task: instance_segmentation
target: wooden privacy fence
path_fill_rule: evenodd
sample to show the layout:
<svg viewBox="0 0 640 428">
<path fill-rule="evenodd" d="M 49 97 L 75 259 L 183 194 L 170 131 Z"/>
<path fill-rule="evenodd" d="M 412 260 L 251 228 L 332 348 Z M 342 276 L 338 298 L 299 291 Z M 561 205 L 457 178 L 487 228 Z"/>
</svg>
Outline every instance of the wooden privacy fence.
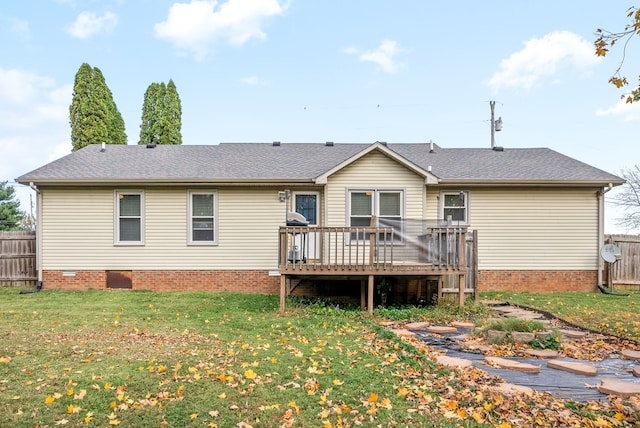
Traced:
<svg viewBox="0 0 640 428">
<path fill-rule="evenodd" d="M 640 287 L 640 235 L 607 235 L 605 242 L 617 245 L 621 251 L 621 259 L 613 264 L 605 263 L 605 273 L 604 277 L 608 280 L 611 273 L 612 285 L 627 285 Z"/>
<path fill-rule="evenodd" d="M 0 231 L 0 285 L 34 285 L 37 280 L 36 253 L 36 236 L 35 232 L 16 231 Z"/>
</svg>

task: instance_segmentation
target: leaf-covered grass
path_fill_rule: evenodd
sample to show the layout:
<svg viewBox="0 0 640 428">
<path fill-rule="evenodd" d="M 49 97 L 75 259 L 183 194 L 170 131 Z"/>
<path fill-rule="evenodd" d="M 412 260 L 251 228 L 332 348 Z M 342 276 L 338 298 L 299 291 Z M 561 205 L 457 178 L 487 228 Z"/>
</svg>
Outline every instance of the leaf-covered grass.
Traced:
<svg viewBox="0 0 640 428">
<path fill-rule="evenodd" d="M 439 321 L 482 318 L 484 311 L 480 306 L 458 307 L 377 309 L 373 319 L 356 310 L 345 310 L 323 305 L 290 305 L 285 316 L 278 315 L 278 296 L 219 293 L 162 293 L 119 291 L 47 291 L 22 295 L 14 288 L 0 288 L 0 427 L 99 426 L 247 427 L 497 426 L 530 426 L 541 420 L 551 426 L 563 426 L 568 417 L 584 422 L 599 419 L 623 424 L 638 417 L 638 410 L 621 401 L 613 405 L 602 404 L 588 416 L 579 415 L 587 408 L 579 403 L 568 414 L 563 403 L 545 396 L 507 396 L 483 388 L 494 380 L 479 369 L 454 370 L 435 364 L 428 348 L 415 341 L 404 341 L 377 325 L 380 319 L 398 318 Z"/>
<path fill-rule="evenodd" d="M 488 292 L 480 294 L 482 299 L 502 301 L 525 306 L 549 312 L 571 323 L 597 331 L 633 340 L 640 341 L 640 319 L 637 315 L 640 311 L 640 293 L 634 292 L 627 297 L 608 295 L 600 293 L 564 293 L 544 294 L 500 292 Z"/>
<path fill-rule="evenodd" d="M 398 391 L 405 367 L 415 374 L 430 366 L 425 355 L 394 337 L 382 337 L 374 324 L 362 318 L 358 311 L 338 311 L 328 308 L 291 308 L 285 317 L 278 315 L 278 296 L 219 293 L 173 293 L 85 291 L 81 292 L 46 291 L 22 296 L 12 287 L 0 290 L 0 426 L 24 427 L 65 425 L 74 426 L 208 426 L 215 427 L 256 426 L 328 426 L 433 424 L 447 426 L 447 420 L 431 409 L 419 410 Z"/>
</svg>

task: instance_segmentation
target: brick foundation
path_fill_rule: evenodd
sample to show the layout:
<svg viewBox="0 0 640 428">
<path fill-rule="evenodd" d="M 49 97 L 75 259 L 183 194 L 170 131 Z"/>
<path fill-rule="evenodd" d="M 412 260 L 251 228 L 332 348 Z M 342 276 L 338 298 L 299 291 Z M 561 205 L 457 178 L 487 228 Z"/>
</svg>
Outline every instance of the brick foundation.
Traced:
<svg viewBox="0 0 640 428">
<path fill-rule="evenodd" d="M 222 291 L 264 294 L 279 294 L 280 276 L 269 276 L 268 271 L 253 270 L 249 271 L 207 270 L 185 271 L 181 270 L 171 271 L 133 271 L 131 274 L 132 290 L 148 290 L 160 292 L 167 291 Z M 43 271 L 43 288 L 48 289 L 76 290 L 99 289 L 107 289 L 106 271 Z"/>
<path fill-rule="evenodd" d="M 169 271 L 135 271 L 131 271 L 131 284 L 133 290 L 170 291 L 224 291 L 263 294 L 279 294 L 280 276 L 269 276 L 268 271 L 254 270 L 241 271 L 221 270 Z M 587 292 L 597 291 L 597 271 L 493 271 L 487 270 L 479 272 L 478 281 L 480 291 L 508 291 L 541 293 L 568 292 L 576 291 Z M 107 288 L 107 271 L 43 271 L 43 288 L 48 289 L 79 290 Z M 294 294 L 318 295 L 318 291 L 307 285 L 295 290 Z M 325 292 L 330 291 L 340 295 L 339 290 L 322 287 Z"/>
<path fill-rule="evenodd" d="M 592 292 L 597 291 L 597 271 L 533 271 L 527 270 L 513 271 L 496 271 L 486 270 L 479 273 L 478 277 L 479 291 L 503 291 L 522 292 L 543 293 L 566 292 Z"/>
</svg>

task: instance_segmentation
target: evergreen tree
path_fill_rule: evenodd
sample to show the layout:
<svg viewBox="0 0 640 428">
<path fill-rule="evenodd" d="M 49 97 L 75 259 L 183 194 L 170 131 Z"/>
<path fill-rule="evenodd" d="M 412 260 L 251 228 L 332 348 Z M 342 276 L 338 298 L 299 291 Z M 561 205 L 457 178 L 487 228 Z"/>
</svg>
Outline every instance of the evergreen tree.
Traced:
<svg viewBox="0 0 640 428">
<path fill-rule="evenodd" d="M 103 142 L 110 144 L 126 144 L 127 140 L 124 128 L 124 121 L 114 102 L 112 93 L 107 86 L 101 71 L 97 67 L 92 68 L 89 64 L 83 63 L 75 76 L 73 97 L 70 107 L 70 117 L 72 150 L 75 151 L 90 144 L 99 144 Z"/>
<path fill-rule="evenodd" d="M 181 103 L 175 83 L 170 79 L 166 87 L 165 106 L 165 114 L 163 115 L 167 117 L 165 132 L 167 137 L 166 140 L 166 144 L 182 144 L 181 125 Z"/>
<path fill-rule="evenodd" d="M 164 84 L 156 83 L 150 84 L 145 93 L 143 102 L 141 127 L 140 134 L 140 140 L 138 144 L 160 144 L 160 137 L 162 133 L 160 118 L 162 108 L 159 104 L 163 101 L 162 93 L 166 91 Z"/>
<path fill-rule="evenodd" d="M 161 83 L 154 83 L 150 84 L 145 93 L 143 104 L 139 144 L 182 144 L 181 125 L 181 102 L 174 82 L 170 79 L 169 84 Z"/>
<path fill-rule="evenodd" d="M 20 205 L 19 201 L 15 199 L 15 192 L 13 186 L 8 186 L 6 181 L 4 182 L 0 182 L 0 230 L 7 231 L 13 231 L 22 229 L 20 225 L 25 214 L 20 209 Z"/>
<path fill-rule="evenodd" d="M 107 136 L 105 142 L 112 144 L 127 144 L 127 139 L 125 131 L 125 124 L 121 114 L 118 109 L 113 98 L 113 94 L 108 87 L 101 71 L 97 67 L 93 67 L 96 91 L 105 98 L 107 109 L 107 119 L 106 123 L 107 131 Z"/>
</svg>

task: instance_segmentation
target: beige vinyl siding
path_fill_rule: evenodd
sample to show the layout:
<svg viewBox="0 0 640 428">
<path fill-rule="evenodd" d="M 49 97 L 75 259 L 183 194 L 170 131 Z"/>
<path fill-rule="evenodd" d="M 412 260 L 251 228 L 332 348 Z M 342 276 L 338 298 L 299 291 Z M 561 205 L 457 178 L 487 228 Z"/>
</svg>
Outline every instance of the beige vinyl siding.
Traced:
<svg viewBox="0 0 640 428">
<path fill-rule="evenodd" d="M 95 188 L 91 189 L 42 189 L 43 205 L 42 225 L 43 239 L 43 269 L 48 270 L 74 270 L 105 269 L 109 270 L 148 269 L 277 269 L 278 251 L 278 227 L 285 224 L 285 204 L 278 201 L 278 188 L 212 188 L 205 188 L 217 193 L 217 245 L 188 245 L 188 191 L 192 188 L 135 188 L 118 190 L 143 190 L 145 197 L 145 237 L 143 246 L 128 246 L 114 245 L 114 189 Z"/>
<path fill-rule="evenodd" d="M 327 185 L 327 226 L 346 226 L 348 222 L 347 215 L 347 190 L 354 190 L 385 189 L 392 190 L 403 190 L 405 203 L 404 218 L 419 219 L 423 218 L 425 202 L 425 179 L 402 165 L 379 152 L 375 151 L 370 153 L 329 177 Z"/>
<path fill-rule="evenodd" d="M 478 229 L 478 262 L 480 270 L 557 270 L 598 269 L 598 214 L 596 190 L 580 188 L 505 188 L 501 189 L 481 188 L 470 188 L 469 193 L 469 201 L 470 229 Z M 440 215 L 437 197 L 439 190 L 429 188 L 429 218 L 436 218 Z"/>
</svg>

